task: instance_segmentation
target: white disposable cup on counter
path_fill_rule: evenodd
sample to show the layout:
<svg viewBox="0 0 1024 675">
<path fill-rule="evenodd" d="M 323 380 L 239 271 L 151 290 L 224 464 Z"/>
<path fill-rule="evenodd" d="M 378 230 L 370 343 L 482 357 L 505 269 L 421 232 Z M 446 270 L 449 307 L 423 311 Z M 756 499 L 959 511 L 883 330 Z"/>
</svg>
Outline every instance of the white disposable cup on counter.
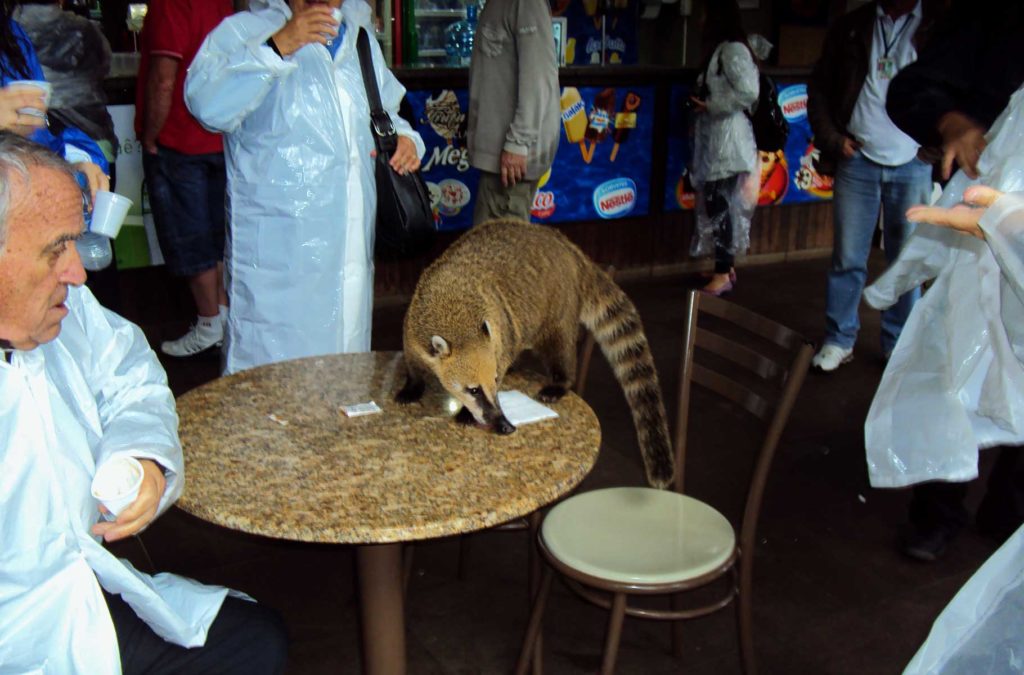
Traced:
<svg viewBox="0 0 1024 675">
<path fill-rule="evenodd" d="M 8 83 L 7 87 L 17 87 L 22 88 L 29 87 L 42 90 L 43 94 L 44 104 L 48 107 L 52 90 L 51 84 L 43 80 L 17 80 Z M 18 112 L 22 114 L 28 114 L 40 117 L 45 117 L 46 112 L 37 108 L 31 107 L 18 108 Z"/>
<path fill-rule="evenodd" d="M 119 232 L 129 210 L 133 203 L 132 200 L 119 194 L 108 191 L 101 190 L 96 193 L 94 201 L 90 227 L 89 231 L 114 239 Z"/>
<path fill-rule="evenodd" d="M 107 461 L 98 468 L 94 476 L 91 486 L 92 495 L 106 507 L 109 512 L 103 516 L 110 521 L 116 520 L 117 516 L 137 499 L 144 475 L 143 467 L 136 458 L 124 456 L 118 456 Z"/>
</svg>

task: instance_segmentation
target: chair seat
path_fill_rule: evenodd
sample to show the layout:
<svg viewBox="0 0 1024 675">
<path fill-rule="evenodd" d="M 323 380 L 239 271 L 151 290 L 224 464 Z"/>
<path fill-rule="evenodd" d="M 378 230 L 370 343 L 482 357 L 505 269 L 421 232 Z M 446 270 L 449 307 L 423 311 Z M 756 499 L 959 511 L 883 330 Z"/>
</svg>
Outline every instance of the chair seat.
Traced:
<svg viewBox="0 0 1024 675">
<path fill-rule="evenodd" d="M 722 514 L 703 502 L 672 491 L 647 488 L 620 487 L 592 491 L 576 495 L 554 506 L 544 519 L 541 530 L 544 545 L 557 560 L 585 574 L 612 582 L 642 585 L 658 585 L 682 582 L 699 577 L 720 567 L 733 555 L 736 539 L 732 526 Z"/>
</svg>

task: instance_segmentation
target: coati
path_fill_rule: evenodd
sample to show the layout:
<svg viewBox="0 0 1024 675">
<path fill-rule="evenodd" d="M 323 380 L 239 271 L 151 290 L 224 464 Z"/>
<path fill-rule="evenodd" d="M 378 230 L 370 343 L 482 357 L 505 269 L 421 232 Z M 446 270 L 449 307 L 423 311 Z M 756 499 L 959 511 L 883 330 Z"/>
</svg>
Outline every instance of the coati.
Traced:
<svg viewBox="0 0 1024 675">
<path fill-rule="evenodd" d="M 403 404 L 421 399 L 428 374 L 437 377 L 443 387 L 464 406 L 456 418 L 461 423 L 482 423 L 501 434 L 512 433 L 516 428 L 504 417 L 496 397 L 506 371 L 524 350 L 533 349 L 548 366 L 550 381 L 538 392 L 540 401 L 555 402 L 568 391 L 575 376 L 579 323 L 589 328 L 608 359 L 630 405 L 649 484 L 665 488 L 673 478 L 673 458 L 659 382 L 640 318 L 633 304 L 611 278 L 557 230 L 523 221 L 496 219 L 478 225 L 456 240 L 420 277 L 404 319 L 404 352 L 408 380 L 395 399 Z"/>
</svg>

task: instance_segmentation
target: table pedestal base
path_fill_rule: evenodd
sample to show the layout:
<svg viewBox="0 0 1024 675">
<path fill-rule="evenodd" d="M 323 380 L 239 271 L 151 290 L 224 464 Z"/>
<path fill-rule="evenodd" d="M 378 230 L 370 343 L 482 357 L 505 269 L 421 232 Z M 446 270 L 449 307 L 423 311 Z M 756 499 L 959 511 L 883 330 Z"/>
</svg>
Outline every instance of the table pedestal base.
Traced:
<svg viewBox="0 0 1024 675">
<path fill-rule="evenodd" d="M 360 545 L 356 547 L 356 560 L 361 608 L 364 673 L 368 675 L 403 675 L 406 671 L 406 656 L 402 572 L 402 545 L 398 543 L 386 544 Z"/>
</svg>

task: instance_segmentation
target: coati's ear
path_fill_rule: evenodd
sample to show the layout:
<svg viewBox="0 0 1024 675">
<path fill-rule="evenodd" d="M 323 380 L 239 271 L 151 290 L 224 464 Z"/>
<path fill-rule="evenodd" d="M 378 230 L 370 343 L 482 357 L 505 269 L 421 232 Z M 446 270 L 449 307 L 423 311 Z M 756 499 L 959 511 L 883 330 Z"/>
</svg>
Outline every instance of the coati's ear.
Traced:
<svg viewBox="0 0 1024 675">
<path fill-rule="evenodd" d="M 438 335 L 434 335 L 431 339 L 431 356 L 439 358 L 444 358 L 450 355 L 450 348 L 448 342 L 442 337 Z"/>
<path fill-rule="evenodd" d="M 482 333 L 489 338 L 492 336 L 492 331 L 491 326 L 489 321 L 485 320 L 481 326 Z"/>
</svg>

